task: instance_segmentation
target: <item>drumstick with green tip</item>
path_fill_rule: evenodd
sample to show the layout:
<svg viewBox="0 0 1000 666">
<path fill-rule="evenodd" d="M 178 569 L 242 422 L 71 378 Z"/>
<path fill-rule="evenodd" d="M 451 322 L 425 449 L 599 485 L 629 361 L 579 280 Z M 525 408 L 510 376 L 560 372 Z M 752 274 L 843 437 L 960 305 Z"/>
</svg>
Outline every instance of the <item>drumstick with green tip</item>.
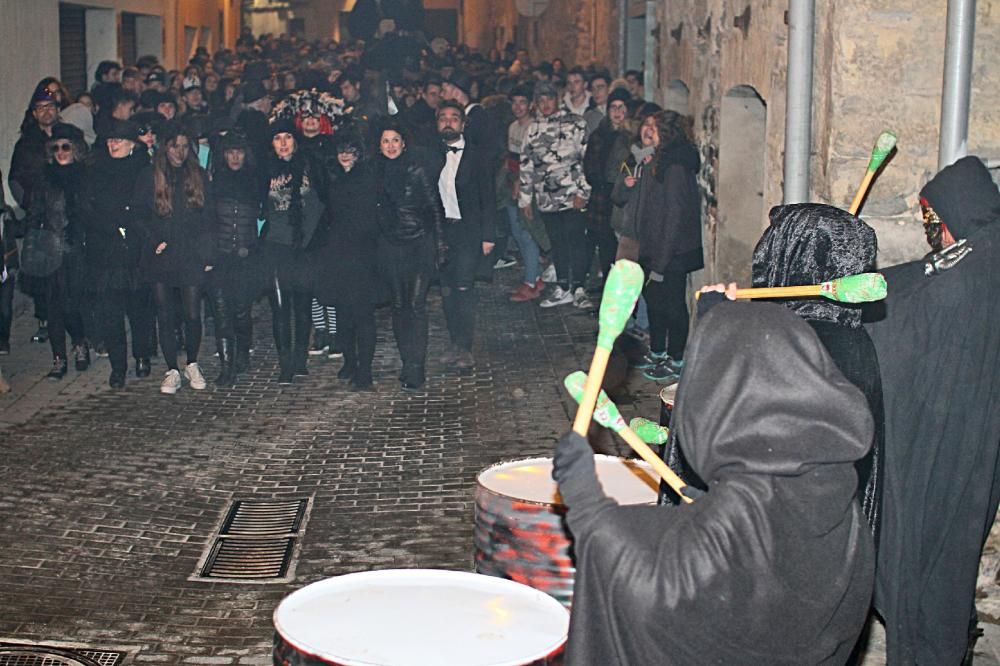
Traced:
<svg viewBox="0 0 1000 666">
<path fill-rule="evenodd" d="M 604 391 L 600 389 L 593 414 L 593 419 L 601 425 L 615 432 L 646 462 L 651 465 L 656 473 L 688 504 L 693 501 L 682 492 L 686 485 L 681 478 L 674 473 L 625 422 L 617 407 L 608 397 Z M 581 371 L 577 371 L 564 378 L 564 384 L 571 396 L 579 402 L 583 398 L 587 375 Z"/>
<path fill-rule="evenodd" d="M 877 301 L 885 298 L 887 294 L 887 284 L 881 273 L 864 273 L 840 278 L 819 284 L 798 286 L 750 288 L 737 289 L 734 296 L 738 299 L 797 298 L 808 297 L 823 297 L 837 302 L 854 304 Z M 696 292 L 696 298 L 700 297 L 701 292 Z"/>
<path fill-rule="evenodd" d="M 641 439 L 648 444 L 653 445 L 663 445 L 669 440 L 669 429 L 643 417 L 636 417 L 629 422 L 629 426 L 636 434 Z"/>
<path fill-rule="evenodd" d="M 573 424 L 573 431 L 582 436 L 586 436 L 614 342 L 624 329 L 626 323 L 634 309 L 643 285 L 644 273 L 642 269 L 637 263 L 626 260 L 618 260 L 612 267 L 607 276 L 599 312 L 599 328 L 597 344 L 587 376 L 587 380 Z"/>
<path fill-rule="evenodd" d="M 864 179 L 856 194 L 849 210 L 852 215 L 856 215 L 871 184 L 875 174 L 882 165 L 889 154 L 896 147 L 897 137 L 893 132 L 886 130 L 880 134 L 873 149 Z"/>
</svg>

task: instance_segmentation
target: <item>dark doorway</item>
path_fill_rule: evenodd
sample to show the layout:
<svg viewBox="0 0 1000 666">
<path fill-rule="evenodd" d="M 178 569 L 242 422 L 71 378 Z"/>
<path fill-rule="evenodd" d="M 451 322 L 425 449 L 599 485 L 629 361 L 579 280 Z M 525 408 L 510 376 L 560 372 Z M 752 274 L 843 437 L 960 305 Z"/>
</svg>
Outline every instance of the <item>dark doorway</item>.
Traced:
<svg viewBox="0 0 1000 666">
<path fill-rule="evenodd" d="M 74 96 L 87 88 L 86 53 L 85 8 L 60 2 L 59 9 L 60 79 Z"/>
<path fill-rule="evenodd" d="M 126 12 L 122 12 L 120 22 L 120 39 L 119 41 L 122 61 L 125 66 L 135 65 L 137 58 L 136 14 Z"/>
</svg>

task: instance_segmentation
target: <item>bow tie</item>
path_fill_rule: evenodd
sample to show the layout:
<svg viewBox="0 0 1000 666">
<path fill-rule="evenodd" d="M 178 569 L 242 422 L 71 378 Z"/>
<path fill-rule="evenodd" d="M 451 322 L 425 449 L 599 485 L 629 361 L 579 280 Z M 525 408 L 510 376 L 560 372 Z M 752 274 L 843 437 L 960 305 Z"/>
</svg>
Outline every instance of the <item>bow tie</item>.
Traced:
<svg viewBox="0 0 1000 666">
<path fill-rule="evenodd" d="M 465 149 L 455 146 L 447 146 L 448 151 L 452 153 L 457 153 L 462 151 Z"/>
</svg>

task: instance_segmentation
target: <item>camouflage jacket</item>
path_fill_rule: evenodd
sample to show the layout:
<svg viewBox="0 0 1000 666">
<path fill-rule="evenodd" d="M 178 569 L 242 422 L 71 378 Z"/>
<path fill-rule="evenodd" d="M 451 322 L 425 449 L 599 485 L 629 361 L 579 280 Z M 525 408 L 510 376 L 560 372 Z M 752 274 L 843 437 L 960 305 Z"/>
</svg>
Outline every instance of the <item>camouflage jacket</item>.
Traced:
<svg viewBox="0 0 1000 666">
<path fill-rule="evenodd" d="M 518 202 L 519 207 L 526 208 L 534 203 L 540 212 L 556 212 L 573 208 L 574 197 L 590 198 L 590 187 L 583 172 L 583 160 L 586 144 L 586 123 L 583 118 L 563 109 L 548 117 L 538 117 L 529 125 L 520 157 L 520 192 Z"/>
</svg>

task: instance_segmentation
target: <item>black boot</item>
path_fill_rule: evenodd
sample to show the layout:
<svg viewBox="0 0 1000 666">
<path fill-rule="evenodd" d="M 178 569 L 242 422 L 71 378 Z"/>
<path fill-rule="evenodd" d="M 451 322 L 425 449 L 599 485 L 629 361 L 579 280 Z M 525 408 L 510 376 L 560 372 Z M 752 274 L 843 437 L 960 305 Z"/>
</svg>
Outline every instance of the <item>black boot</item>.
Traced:
<svg viewBox="0 0 1000 666">
<path fill-rule="evenodd" d="M 249 348 L 249 344 L 238 339 L 235 346 L 233 366 L 236 374 L 241 374 L 247 372 L 251 366 Z"/>
<path fill-rule="evenodd" d="M 366 366 L 360 364 L 356 366 L 350 384 L 351 390 L 356 391 L 369 391 L 374 390 L 372 378 L 371 365 Z"/>
<path fill-rule="evenodd" d="M 47 374 L 47 378 L 56 381 L 63 379 L 67 373 L 67 366 L 68 368 L 67 358 L 57 356 L 53 358 L 52 369 Z"/>
<path fill-rule="evenodd" d="M 251 311 L 250 306 L 237 308 L 235 315 L 235 342 L 234 365 L 236 374 L 241 374 L 246 372 L 251 368 L 250 350 L 252 346 L 253 331 Z"/>
<path fill-rule="evenodd" d="M 232 386 L 235 384 L 236 376 L 234 353 L 235 342 L 229 338 L 218 338 L 217 345 L 220 363 L 220 373 L 215 380 L 216 386 Z"/>
</svg>

